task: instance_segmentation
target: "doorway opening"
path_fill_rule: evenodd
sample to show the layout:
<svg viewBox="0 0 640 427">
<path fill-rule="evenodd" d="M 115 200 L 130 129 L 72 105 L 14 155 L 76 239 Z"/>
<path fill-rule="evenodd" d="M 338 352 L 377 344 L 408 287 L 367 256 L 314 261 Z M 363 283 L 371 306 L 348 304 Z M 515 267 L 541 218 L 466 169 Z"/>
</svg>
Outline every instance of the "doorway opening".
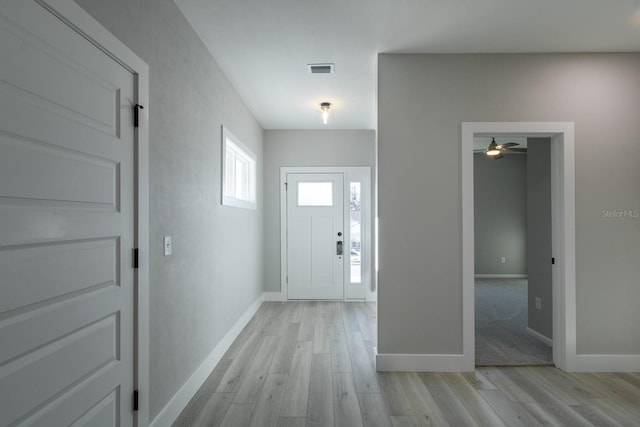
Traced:
<svg viewBox="0 0 640 427">
<path fill-rule="evenodd" d="M 553 296 L 552 300 L 553 361 L 556 367 L 569 371 L 576 370 L 576 303 L 575 280 L 575 179 L 574 124 L 566 122 L 490 122 L 485 123 L 462 123 L 461 171 L 462 177 L 462 229 L 463 251 L 462 257 L 463 307 L 463 363 L 465 371 L 473 371 L 475 367 L 475 299 L 474 202 L 473 189 L 474 185 L 473 140 L 474 136 L 497 136 L 504 135 L 515 136 L 546 137 L 551 139 L 551 210 L 552 222 L 551 226 L 552 256 L 555 262 L 552 269 Z"/>
<path fill-rule="evenodd" d="M 376 294 L 372 291 L 373 266 L 372 239 L 372 210 L 371 167 L 281 167 L 281 291 L 283 300 L 350 300 L 373 301 Z"/>
<path fill-rule="evenodd" d="M 551 195 L 550 138 L 528 138 L 524 136 L 504 136 L 498 137 L 474 137 L 474 220 L 475 280 L 474 285 L 475 307 L 475 366 L 552 366 L 552 304 Z M 498 156 L 492 156 L 488 148 L 496 143 L 501 152 Z"/>
</svg>

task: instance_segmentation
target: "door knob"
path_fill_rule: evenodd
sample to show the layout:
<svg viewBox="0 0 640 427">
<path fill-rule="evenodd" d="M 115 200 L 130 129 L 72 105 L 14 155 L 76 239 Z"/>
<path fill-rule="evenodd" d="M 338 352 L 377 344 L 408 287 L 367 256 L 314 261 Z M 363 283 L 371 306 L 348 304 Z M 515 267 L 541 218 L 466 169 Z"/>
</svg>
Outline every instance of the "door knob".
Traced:
<svg viewBox="0 0 640 427">
<path fill-rule="evenodd" d="M 341 241 L 337 241 L 337 247 L 336 251 L 337 255 L 343 255 L 343 241 L 339 240 Z"/>
</svg>

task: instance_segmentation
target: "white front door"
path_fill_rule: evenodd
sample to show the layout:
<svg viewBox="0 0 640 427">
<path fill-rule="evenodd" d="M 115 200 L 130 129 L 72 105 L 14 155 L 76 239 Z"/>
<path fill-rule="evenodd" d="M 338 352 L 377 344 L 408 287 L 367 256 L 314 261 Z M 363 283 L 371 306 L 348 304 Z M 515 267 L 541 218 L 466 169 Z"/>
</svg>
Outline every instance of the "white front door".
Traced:
<svg viewBox="0 0 640 427">
<path fill-rule="evenodd" d="M 344 223 L 343 174 L 338 173 L 330 174 L 287 174 L 287 253 L 288 299 L 344 299 L 344 262 L 349 250 L 345 244 Z"/>
<path fill-rule="evenodd" d="M 134 136 L 132 111 L 135 76 L 34 0 L 4 0 L 0 12 L 0 425 L 42 426 L 132 426 L 133 352 L 133 284 L 132 253 L 134 230 Z"/>
</svg>

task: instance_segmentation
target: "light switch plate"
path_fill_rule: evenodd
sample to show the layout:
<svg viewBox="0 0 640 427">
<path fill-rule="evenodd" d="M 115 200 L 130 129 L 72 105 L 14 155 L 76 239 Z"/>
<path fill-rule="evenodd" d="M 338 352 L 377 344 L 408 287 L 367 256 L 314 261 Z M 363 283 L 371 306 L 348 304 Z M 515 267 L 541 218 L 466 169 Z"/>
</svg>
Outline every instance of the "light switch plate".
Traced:
<svg viewBox="0 0 640 427">
<path fill-rule="evenodd" d="M 164 256 L 168 256 L 171 255 L 172 251 L 172 247 L 171 236 L 165 236 L 163 240 L 164 254 Z"/>
</svg>

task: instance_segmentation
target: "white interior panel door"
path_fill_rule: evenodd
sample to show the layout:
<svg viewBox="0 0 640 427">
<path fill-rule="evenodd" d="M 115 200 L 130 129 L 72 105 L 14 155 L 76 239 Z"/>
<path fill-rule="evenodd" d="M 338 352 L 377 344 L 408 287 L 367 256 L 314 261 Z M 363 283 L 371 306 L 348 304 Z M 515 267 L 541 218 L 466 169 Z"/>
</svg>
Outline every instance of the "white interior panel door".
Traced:
<svg viewBox="0 0 640 427">
<path fill-rule="evenodd" d="M 344 244 L 343 173 L 333 174 L 287 174 L 287 249 L 288 299 L 344 299 L 344 260 L 348 252 Z"/>
<path fill-rule="evenodd" d="M 134 231 L 134 136 L 132 110 L 135 80 L 133 75 L 34 0 L 3 0 L 0 9 L 0 419 L 1 426 L 129 426 L 133 424 L 131 396 L 133 387 L 133 272 L 131 259 Z"/>
</svg>

